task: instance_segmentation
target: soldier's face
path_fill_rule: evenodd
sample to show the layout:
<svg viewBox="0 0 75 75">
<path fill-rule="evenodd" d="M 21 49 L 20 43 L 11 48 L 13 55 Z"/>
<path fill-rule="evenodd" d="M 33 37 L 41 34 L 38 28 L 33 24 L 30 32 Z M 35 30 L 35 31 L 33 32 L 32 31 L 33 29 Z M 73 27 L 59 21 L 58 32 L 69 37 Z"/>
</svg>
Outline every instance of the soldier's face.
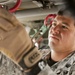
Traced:
<svg viewBox="0 0 75 75">
<path fill-rule="evenodd" d="M 52 21 L 52 25 L 49 31 L 49 37 L 48 35 L 49 43 L 50 48 L 59 52 L 69 51 L 75 49 L 75 32 L 74 19 L 71 18 L 67 16 L 63 16 L 57 15 L 53 22 Z"/>
</svg>

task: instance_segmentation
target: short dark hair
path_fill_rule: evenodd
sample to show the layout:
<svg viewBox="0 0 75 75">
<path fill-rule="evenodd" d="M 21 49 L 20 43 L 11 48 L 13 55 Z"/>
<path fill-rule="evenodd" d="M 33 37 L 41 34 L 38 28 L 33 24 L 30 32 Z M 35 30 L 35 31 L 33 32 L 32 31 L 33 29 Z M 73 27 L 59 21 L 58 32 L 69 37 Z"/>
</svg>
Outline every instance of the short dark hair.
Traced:
<svg viewBox="0 0 75 75">
<path fill-rule="evenodd" d="M 63 8 L 59 10 L 57 14 L 58 15 L 71 17 L 71 18 L 75 19 L 75 16 L 67 9 Z M 75 20 L 74 22 L 74 27 L 75 25 Z"/>
<path fill-rule="evenodd" d="M 64 8 L 63 8 L 59 10 L 57 14 L 62 16 L 66 16 L 73 17 L 72 13 L 66 9 Z"/>
</svg>

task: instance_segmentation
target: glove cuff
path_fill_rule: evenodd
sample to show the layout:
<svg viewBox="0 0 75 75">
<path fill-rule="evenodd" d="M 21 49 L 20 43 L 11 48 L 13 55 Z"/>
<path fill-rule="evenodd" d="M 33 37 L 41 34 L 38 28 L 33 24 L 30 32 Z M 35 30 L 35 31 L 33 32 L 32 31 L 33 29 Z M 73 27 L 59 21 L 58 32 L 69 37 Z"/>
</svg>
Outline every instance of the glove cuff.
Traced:
<svg viewBox="0 0 75 75">
<path fill-rule="evenodd" d="M 19 63 L 19 64 L 23 69 L 23 70 L 32 68 L 37 62 L 41 60 L 42 56 L 42 55 L 38 49 L 34 46 L 34 47 L 29 50 L 22 58 Z"/>
<path fill-rule="evenodd" d="M 26 72 L 25 71 L 26 75 L 36 75 L 40 73 L 44 68 L 45 70 L 45 68 L 47 64 L 46 60 L 41 59 L 37 64 L 33 67 L 32 68 L 30 71 Z"/>
</svg>

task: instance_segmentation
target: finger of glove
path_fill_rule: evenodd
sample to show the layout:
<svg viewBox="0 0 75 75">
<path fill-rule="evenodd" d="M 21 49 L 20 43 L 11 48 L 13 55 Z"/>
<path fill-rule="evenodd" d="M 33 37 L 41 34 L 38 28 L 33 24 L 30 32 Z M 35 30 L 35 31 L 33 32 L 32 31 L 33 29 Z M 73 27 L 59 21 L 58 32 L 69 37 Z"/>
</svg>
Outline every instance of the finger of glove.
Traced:
<svg viewBox="0 0 75 75">
<path fill-rule="evenodd" d="M 0 29 L 4 30 L 5 32 L 8 31 L 12 30 L 14 28 L 13 24 L 12 24 L 7 20 L 1 17 L 0 18 Z"/>
<path fill-rule="evenodd" d="M 16 18 L 14 15 L 12 15 L 13 14 L 4 9 L 0 9 L 0 18 L 2 18 L 2 19 L 0 19 L 0 22 L 2 22 L 0 23 L 0 27 L 3 28 L 4 30 L 8 31 L 14 28 L 13 27 L 18 25 L 21 25 L 21 23 Z M 3 22 L 3 19 L 4 19 L 4 22 Z M 6 20 L 8 23 L 6 23 Z M 1 24 L 2 23 L 2 24 Z M 9 23 L 9 24 L 8 23 Z M 10 24 L 11 24 L 11 25 Z"/>
</svg>

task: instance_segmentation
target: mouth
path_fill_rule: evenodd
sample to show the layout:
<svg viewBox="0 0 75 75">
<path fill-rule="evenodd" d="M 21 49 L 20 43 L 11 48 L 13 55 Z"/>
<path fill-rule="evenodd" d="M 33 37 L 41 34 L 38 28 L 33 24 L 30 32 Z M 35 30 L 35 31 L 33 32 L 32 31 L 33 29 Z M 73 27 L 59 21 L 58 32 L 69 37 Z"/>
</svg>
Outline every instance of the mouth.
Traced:
<svg viewBox="0 0 75 75">
<path fill-rule="evenodd" d="M 56 36 L 51 35 L 50 38 L 58 40 L 60 39 Z"/>
</svg>

